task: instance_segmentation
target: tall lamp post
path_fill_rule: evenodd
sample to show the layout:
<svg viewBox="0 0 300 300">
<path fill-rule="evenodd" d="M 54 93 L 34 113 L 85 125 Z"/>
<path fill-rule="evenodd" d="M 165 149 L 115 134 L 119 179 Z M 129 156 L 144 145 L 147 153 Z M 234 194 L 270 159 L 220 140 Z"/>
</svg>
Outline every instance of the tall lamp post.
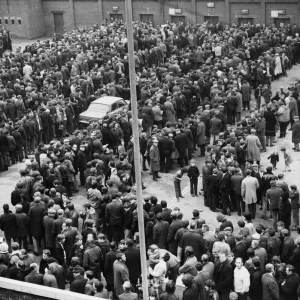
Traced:
<svg viewBox="0 0 300 300">
<path fill-rule="evenodd" d="M 132 125 L 134 145 L 134 163 L 135 167 L 136 187 L 137 202 L 138 216 L 138 220 L 140 243 L 140 252 L 141 262 L 142 278 L 143 300 L 149 300 L 148 289 L 147 269 L 146 250 L 144 224 L 144 218 L 142 198 L 142 187 L 141 168 L 139 139 L 138 120 L 137 100 L 136 85 L 136 78 L 134 58 L 133 28 L 132 23 L 132 0 L 126 0 L 125 3 L 126 18 L 127 30 L 127 41 L 128 49 L 129 67 L 130 89 L 131 98 L 132 120 Z"/>
</svg>

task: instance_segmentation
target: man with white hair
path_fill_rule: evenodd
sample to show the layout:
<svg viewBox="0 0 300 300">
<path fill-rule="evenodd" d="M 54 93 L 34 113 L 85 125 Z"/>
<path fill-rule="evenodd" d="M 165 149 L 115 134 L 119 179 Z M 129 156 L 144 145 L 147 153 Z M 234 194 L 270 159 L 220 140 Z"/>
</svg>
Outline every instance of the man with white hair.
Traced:
<svg viewBox="0 0 300 300">
<path fill-rule="evenodd" d="M 130 281 L 125 281 L 123 284 L 124 293 L 120 295 L 119 295 L 118 299 L 121 300 L 137 300 L 139 299 L 137 294 L 132 292 L 131 291 L 131 285 Z"/>
<path fill-rule="evenodd" d="M 267 258 L 267 253 L 265 249 L 264 248 L 260 246 L 260 244 L 259 240 L 252 240 L 251 245 L 251 246 L 254 250 L 254 252 L 255 256 L 259 257 L 261 267 L 263 268 L 264 267 L 268 257 Z"/>
<path fill-rule="evenodd" d="M 275 278 L 274 277 L 274 272 L 275 274 L 274 267 L 272 264 L 267 264 L 265 268 L 266 273 L 262 276 L 262 290 L 263 292 L 262 299 L 270 299 L 279 300 L 279 288 Z"/>
</svg>

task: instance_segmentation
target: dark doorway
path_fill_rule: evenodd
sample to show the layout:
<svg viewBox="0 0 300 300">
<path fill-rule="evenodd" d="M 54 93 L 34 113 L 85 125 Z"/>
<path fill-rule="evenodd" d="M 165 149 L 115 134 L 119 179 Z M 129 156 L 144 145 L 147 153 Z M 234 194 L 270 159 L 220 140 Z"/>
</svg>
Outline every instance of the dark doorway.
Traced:
<svg viewBox="0 0 300 300">
<path fill-rule="evenodd" d="M 54 27 L 55 33 L 62 34 L 64 33 L 64 22 L 63 13 L 53 13 L 54 19 Z"/>
<path fill-rule="evenodd" d="M 153 14 L 140 14 L 140 21 L 143 22 L 151 22 L 153 25 Z"/>
<path fill-rule="evenodd" d="M 110 20 L 115 21 L 123 21 L 123 14 L 110 14 Z"/>
<path fill-rule="evenodd" d="M 254 23 L 254 19 L 252 18 L 238 18 L 238 24 L 241 25 L 248 24 L 252 24 Z"/>
<path fill-rule="evenodd" d="M 204 22 L 208 22 L 210 25 L 210 23 L 217 24 L 219 21 L 219 17 L 217 16 L 204 16 Z"/>
<path fill-rule="evenodd" d="M 283 23 L 285 25 L 290 24 L 290 18 L 274 18 L 274 23 L 276 27 L 280 27 L 280 24 Z"/>
<path fill-rule="evenodd" d="M 185 23 L 185 16 L 171 16 L 171 22 L 173 23 L 177 23 L 181 22 Z"/>
</svg>

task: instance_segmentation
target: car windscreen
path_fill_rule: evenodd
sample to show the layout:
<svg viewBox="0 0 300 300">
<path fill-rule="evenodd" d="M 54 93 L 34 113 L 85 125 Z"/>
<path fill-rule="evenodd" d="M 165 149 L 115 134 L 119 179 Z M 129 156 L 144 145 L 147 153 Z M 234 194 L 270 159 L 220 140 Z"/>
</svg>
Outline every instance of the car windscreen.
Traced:
<svg viewBox="0 0 300 300">
<path fill-rule="evenodd" d="M 91 103 L 88 109 L 88 110 L 99 111 L 108 112 L 109 110 L 109 105 L 107 105 L 99 103 Z"/>
</svg>

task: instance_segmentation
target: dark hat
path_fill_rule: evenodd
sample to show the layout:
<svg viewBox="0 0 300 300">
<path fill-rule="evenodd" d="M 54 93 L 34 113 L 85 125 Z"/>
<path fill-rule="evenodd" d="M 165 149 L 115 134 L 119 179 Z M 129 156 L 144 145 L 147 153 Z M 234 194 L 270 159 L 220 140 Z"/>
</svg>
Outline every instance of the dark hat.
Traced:
<svg viewBox="0 0 300 300">
<path fill-rule="evenodd" d="M 194 209 L 192 213 L 194 217 L 198 217 L 200 213 L 199 214 L 199 210 L 195 209 Z"/>
</svg>

